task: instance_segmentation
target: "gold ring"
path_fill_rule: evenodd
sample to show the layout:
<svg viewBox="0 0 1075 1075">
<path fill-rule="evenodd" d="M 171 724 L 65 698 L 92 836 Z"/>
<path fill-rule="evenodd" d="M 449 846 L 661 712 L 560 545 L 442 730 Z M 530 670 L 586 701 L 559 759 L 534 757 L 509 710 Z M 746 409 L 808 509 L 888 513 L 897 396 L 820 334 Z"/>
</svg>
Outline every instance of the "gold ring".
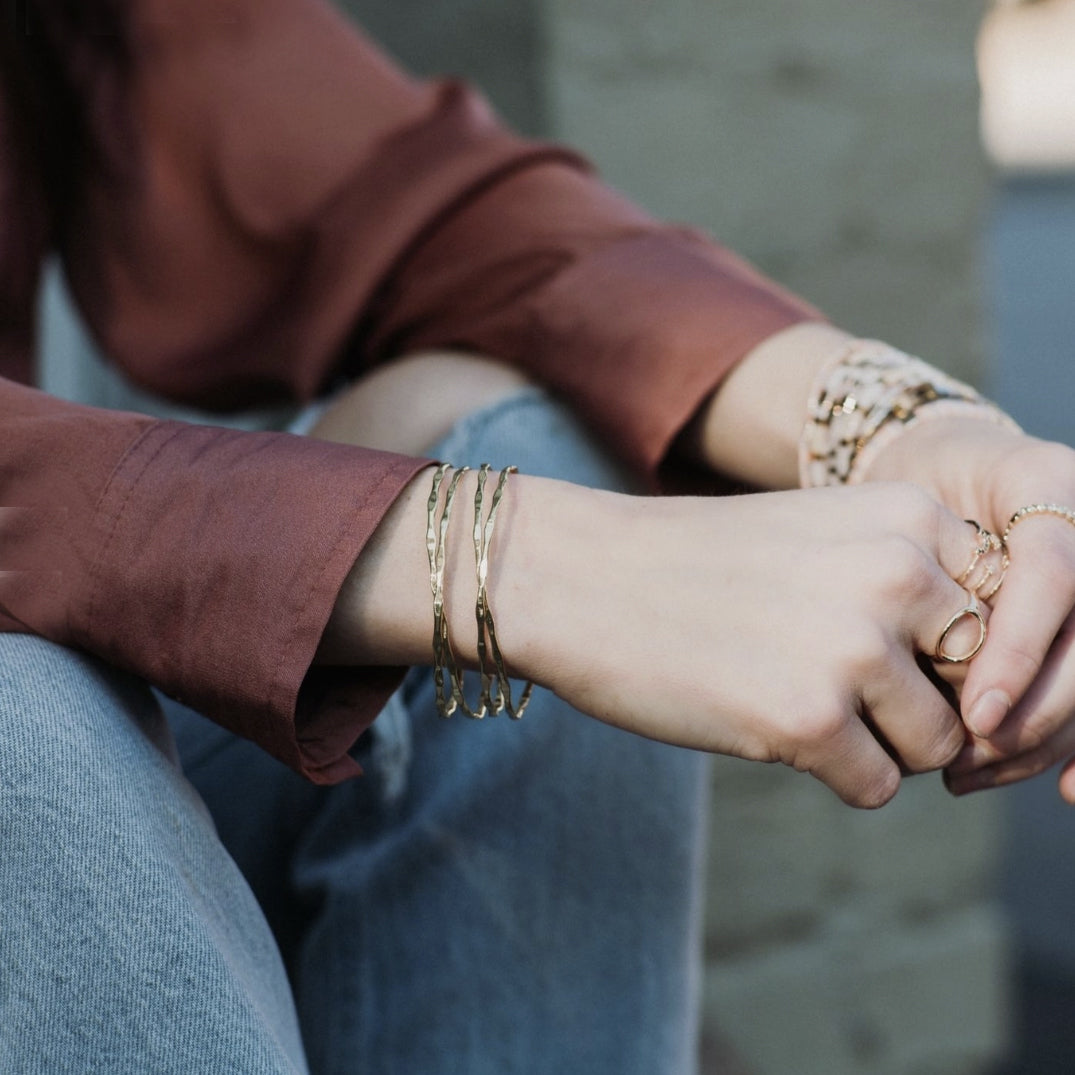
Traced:
<svg viewBox="0 0 1075 1075">
<path fill-rule="evenodd" d="M 942 662 L 955 664 L 968 662 L 978 654 L 985 642 L 987 633 L 986 623 L 975 596 L 971 594 L 971 603 L 961 609 L 949 619 L 941 633 L 936 646 L 934 655 L 935 659 Z M 953 656 L 944 652 L 944 644 L 948 636 L 957 624 L 968 617 L 972 617 L 977 621 L 979 629 L 979 637 L 971 649 L 965 655 Z"/>
<path fill-rule="evenodd" d="M 1032 515 L 1041 514 L 1054 515 L 1075 526 L 1075 509 L 1052 503 L 1038 503 L 1019 508 L 1011 517 L 1006 527 L 1001 540 L 1006 543 L 1010 534 L 1015 526 L 1022 520 Z"/>
<path fill-rule="evenodd" d="M 1009 552 L 1004 540 L 971 518 L 964 521 L 974 527 L 977 533 L 977 542 L 966 567 L 955 580 L 958 584 L 987 602 L 995 596 L 1003 583 L 1006 572 L 1010 564 Z M 1000 553 L 999 572 L 995 562 L 986 562 L 995 553 Z M 976 581 L 970 582 L 977 574 Z"/>
</svg>

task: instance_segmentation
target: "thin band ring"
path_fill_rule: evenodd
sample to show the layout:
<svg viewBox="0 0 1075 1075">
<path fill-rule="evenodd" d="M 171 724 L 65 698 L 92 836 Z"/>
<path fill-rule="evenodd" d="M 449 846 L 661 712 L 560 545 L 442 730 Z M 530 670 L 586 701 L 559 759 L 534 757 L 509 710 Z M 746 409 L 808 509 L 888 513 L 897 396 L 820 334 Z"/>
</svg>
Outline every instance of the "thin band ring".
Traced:
<svg viewBox="0 0 1075 1075">
<path fill-rule="evenodd" d="M 976 520 L 966 519 L 967 523 L 975 528 L 977 537 L 976 544 L 966 568 L 954 580 L 968 591 L 988 602 L 995 596 L 1002 586 L 1010 561 L 1008 549 L 1003 539 L 980 525 Z M 994 554 L 999 553 L 999 571 Z"/>
<path fill-rule="evenodd" d="M 961 609 L 951 617 L 942 630 L 935 648 L 934 656 L 937 661 L 954 664 L 965 663 L 974 658 L 979 652 L 985 643 L 987 634 L 986 622 L 975 597 L 971 594 L 971 603 Z M 944 645 L 950 632 L 963 620 L 971 616 L 977 621 L 979 629 L 979 636 L 972 648 L 965 654 L 954 656 L 944 652 Z"/>
<path fill-rule="evenodd" d="M 1032 515 L 1045 514 L 1055 516 L 1075 526 L 1075 510 L 1064 505 L 1052 503 L 1036 503 L 1019 508 L 1010 518 L 1002 537 L 1002 541 L 1006 543 L 1014 527 L 1024 519 Z"/>
</svg>

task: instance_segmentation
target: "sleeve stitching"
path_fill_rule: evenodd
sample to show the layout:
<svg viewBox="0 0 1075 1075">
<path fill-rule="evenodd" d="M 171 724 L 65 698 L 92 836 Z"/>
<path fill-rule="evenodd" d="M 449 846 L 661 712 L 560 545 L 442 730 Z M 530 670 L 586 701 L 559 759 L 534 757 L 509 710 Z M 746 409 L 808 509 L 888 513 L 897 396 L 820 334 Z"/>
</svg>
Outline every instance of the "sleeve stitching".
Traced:
<svg viewBox="0 0 1075 1075">
<path fill-rule="evenodd" d="M 101 569 L 134 493 L 145 472 L 160 454 L 179 434 L 181 427 L 173 428 L 160 444 L 145 459 L 140 469 L 132 477 L 126 492 L 113 517 L 109 530 L 91 570 L 90 598 L 87 609 L 87 628 L 94 621 L 101 581 L 100 577 Z M 129 461 L 143 446 L 150 435 L 161 430 L 165 423 L 157 422 L 144 431 L 123 454 L 113 471 L 98 502 L 96 511 L 100 512 L 120 474 Z"/>
</svg>

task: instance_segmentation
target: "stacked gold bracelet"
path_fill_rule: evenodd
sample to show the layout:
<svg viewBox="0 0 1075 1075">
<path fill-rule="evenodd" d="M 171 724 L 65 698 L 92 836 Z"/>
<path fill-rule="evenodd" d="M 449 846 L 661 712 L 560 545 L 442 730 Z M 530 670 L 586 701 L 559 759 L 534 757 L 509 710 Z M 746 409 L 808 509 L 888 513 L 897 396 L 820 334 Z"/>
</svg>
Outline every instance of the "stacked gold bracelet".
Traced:
<svg viewBox="0 0 1075 1075">
<path fill-rule="evenodd" d="M 905 429 L 923 420 L 950 417 L 981 417 L 1015 431 L 1020 431 L 1012 419 L 970 387 L 922 361 L 877 340 L 854 340 L 836 361 L 821 371 L 811 391 L 806 422 L 799 446 L 799 474 L 802 487 L 849 484 L 861 481 L 874 457 Z"/>
<path fill-rule="evenodd" d="M 533 683 L 526 683 L 517 705 L 512 702 L 511 685 L 498 641 L 487 589 L 492 541 L 497 515 L 509 477 L 517 468 L 509 467 L 501 469 L 487 517 L 484 510 L 485 491 L 490 465 L 482 464 L 478 471 L 474 505 L 473 538 L 477 579 L 475 615 L 477 627 L 477 652 L 480 692 L 477 704 L 473 707 L 466 701 L 462 670 L 451 647 L 444 605 L 444 591 L 447 537 L 455 494 L 466 467 L 456 469 L 448 482 L 442 507 L 440 495 L 446 475 L 452 468 L 445 463 L 436 469 L 428 502 L 426 541 L 433 598 L 433 658 L 436 705 L 442 717 L 450 717 L 458 710 L 475 719 L 507 712 L 513 719 L 521 717 L 531 697 Z"/>
</svg>

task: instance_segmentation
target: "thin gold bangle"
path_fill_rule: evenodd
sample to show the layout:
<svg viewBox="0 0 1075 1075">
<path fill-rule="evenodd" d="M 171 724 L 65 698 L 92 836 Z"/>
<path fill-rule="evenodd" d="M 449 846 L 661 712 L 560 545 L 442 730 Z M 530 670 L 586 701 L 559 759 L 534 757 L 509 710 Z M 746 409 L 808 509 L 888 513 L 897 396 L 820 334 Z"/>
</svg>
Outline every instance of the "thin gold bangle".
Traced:
<svg viewBox="0 0 1075 1075">
<path fill-rule="evenodd" d="M 462 674 L 451 645 L 444 607 L 444 582 L 446 558 L 446 541 L 454 498 L 460 481 L 469 468 L 465 467 L 456 469 L 448 485 L 443 507 L 438 524 L 435 520 L 440 488 L 449 466 L 441 465 L 436 471 L 428 504 L 427 523 L 427 548 L 430 558 L 434 621 L 433 646 L 435 700 L 438 712 L 447 719 L 459 709 L 477 720 L 485 715 L 484 706 L 473 710 L 465 699 Z"/>
<path fill-rule="evenodd" d="M 465 696 L 463 672 L 452 649 L 444 604 L 445 574 L 449 525 L 456 491 L 467 467 L 457 468 L 448 483 L 439 517 L 440 494 L 451 465 L 441 464 L 435 471 L 427 504 L 426 542 L 433 599 L 433 671 L 436 706 L 441 716 L 447 718 L 459 710 L 475 720 L 506 711 L 513 719 L 521 717 L 531 697 L 533 684 L 525 684 L 517 706 L 512 703 L 511 685 L 498 641 L 487 589 L 492 541 L 498 512 L 510 474 L 517 472 L 515 467 L 504 467 L 493 495 L 488 516 L 484 518 L 484 493 L 490 466 L 484 463 L 478 471 L 474 503 L 473 535 L 477 581 L 475 612 L 480 692 L 477 707 L 471 707 Z"/>
<path fill-rule="evenodd" d="M 510 680 L 499 644 L 487 592 L 489 557 L 496 518 L 510 475 L 518 472 L 516 467 L 510 466 L 501 470 L 478 551 L 478 593 L 476 613 L 484 628 L 484 635 L 493 658 L 496 671 L 496 693 L 488 695 L 488 701 L 494 713 L 506 712 L 514 719 L 521 718 L 529 702 L 533 689 L 533 682 L 526 682 L 517 704 L 513 704 Z"/>
</svg>

